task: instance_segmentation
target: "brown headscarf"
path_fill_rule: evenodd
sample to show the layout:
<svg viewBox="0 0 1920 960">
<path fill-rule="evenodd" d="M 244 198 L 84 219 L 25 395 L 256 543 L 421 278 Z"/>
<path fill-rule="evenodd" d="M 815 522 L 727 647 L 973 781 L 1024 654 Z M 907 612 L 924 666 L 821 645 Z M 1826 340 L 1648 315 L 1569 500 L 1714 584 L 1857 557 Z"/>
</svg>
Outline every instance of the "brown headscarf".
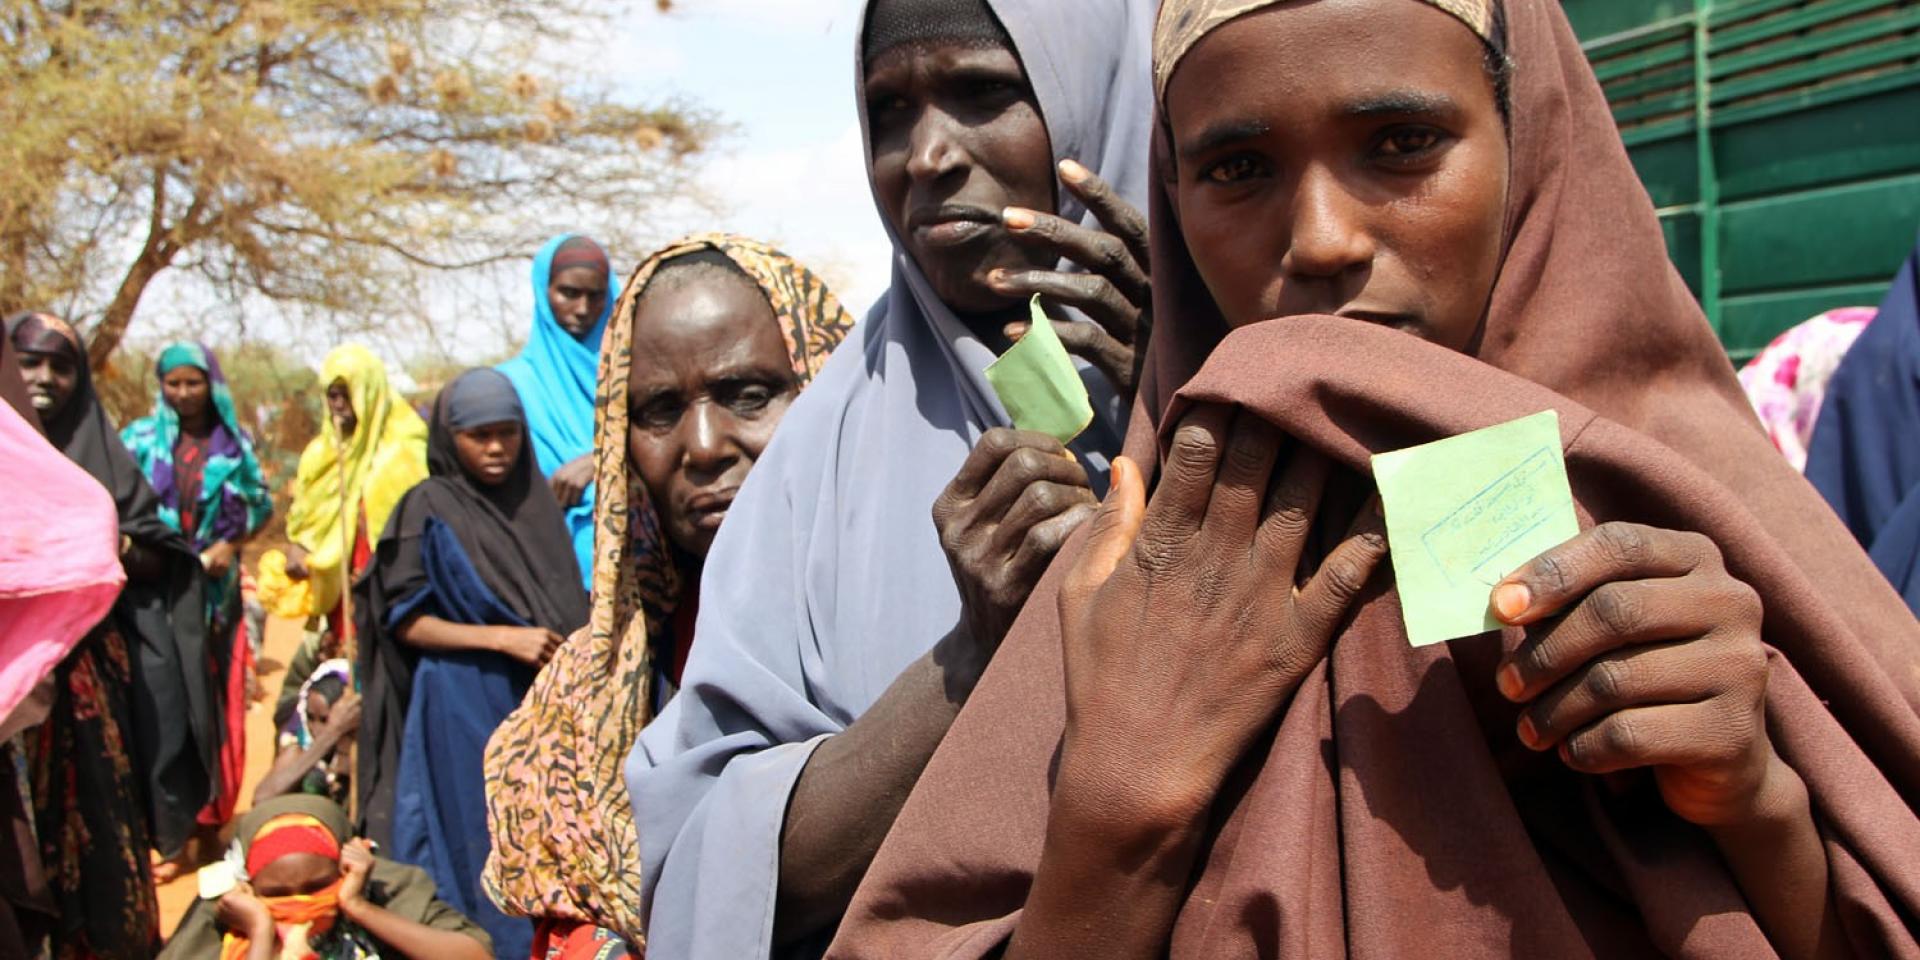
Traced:
<svg viewBox="0 0 1920 960">
<path fill-rule="evenodd" d="M 1619 519 L 1706 533 L 1723 549 L 1729 569 L 1764 597 L 1771 670 L 1766 703 L 1774 747 L 1806 782 L 1830 864 L 1831 891 L 1846 939 L 1861 957 L 1920 957 L 1920 821 L 1906 798 L 1920 796 L 1920 626 L 1813 492 L 1765 441 L 1704 318 L 1665 256 L 1660 229 L 1565 15 L 1551 0 L 1507 0 L 1505 14 L 1515 71 L 1507 251 L 1474 352 L 1465 356 L 1383 327 L 1329 317 L 1286 317 L 1228 333 L 1185 249 L 1168 195 L 1154 195 L 1155 336 L 1127 454 L 1154 465 L 1170 428 L 1192 402 L 1239 403 L 1364 476 L 1369 455 L 1556 408 L 1583 526 Z M 1213 833 L 1170 941 L 1172 957 L 1767 957 L 1775 954 L 1708 836 L 1667 813 L 1644 774 L 1622 778 L 1620 791 L 1522 747 L 1512 732 L 1518 711 L 1491 688 L 1496 660 L 1523 638 L 1518 630 L 1411 649 L 1390 584 L 1365 595 L 1328 657 L 1299 689 L 1270 738 L 1240 765 L 1217 804 Z M 914 791 L 859 892 L 830 957 L 972 957 L 993 954 L 1016 925 L 1045 836 L 1052 766 L 1065 718 L 1055 591 L 1077 542 L 1043 582 Z"/>
</svg>

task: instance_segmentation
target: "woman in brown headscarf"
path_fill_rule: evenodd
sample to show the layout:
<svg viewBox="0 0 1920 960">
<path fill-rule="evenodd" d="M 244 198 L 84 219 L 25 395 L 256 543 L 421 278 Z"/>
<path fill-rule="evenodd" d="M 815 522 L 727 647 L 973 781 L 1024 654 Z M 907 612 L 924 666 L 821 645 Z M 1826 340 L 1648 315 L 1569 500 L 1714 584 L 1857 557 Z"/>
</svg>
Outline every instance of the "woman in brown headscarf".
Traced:
<svg viewBox="0 0 1920 960">
<path fill-rule="evenodd" d="M 1803 482 L 1769 449 L 1710 331 L 1664 254 L 1658 226 L 1563 13 L 1548 0 L 1173 0 L 1162 8 L 1155 53 L 1162 119 L 1153 227 L 1157 332 L 1127 453 L 1160 474 L 1149 505 L 1141 470 L 1121 467 L 1100 518 L 1049 575 L 906 804 L 830 956 L 1105 956 L 1919 956 L 1920 824 L 1907 797 L 1920 796 L 1920 628 Z M 1489 598 L 1507 629 L 1421 649 L 1409 647 L 1365 475 L 1368 456 L 1543 411 L 1556 409 L 1584 533 L 1504 579 Z"/>
</svg>

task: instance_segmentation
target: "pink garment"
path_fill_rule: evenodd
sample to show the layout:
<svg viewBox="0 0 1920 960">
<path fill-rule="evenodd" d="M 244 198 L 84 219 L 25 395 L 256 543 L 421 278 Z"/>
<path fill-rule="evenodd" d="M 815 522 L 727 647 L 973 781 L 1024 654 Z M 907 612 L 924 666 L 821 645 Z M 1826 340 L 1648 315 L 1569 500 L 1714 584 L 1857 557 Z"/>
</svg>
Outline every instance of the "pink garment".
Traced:
<svg viewBox="0 0 1920 960">
<path fill-rule="evenodd" d="M 109 611 L 125 580 L 118 553 L 119 531 L 116 506 L 106 488 L 50 444 L 11 406 L 0 402 L 0 490 L 5 490 L 8 522 L 0 526 L 0 718 L 6 717 Z"/>
<path fill-rule="evenodd" d="M 1805 471 L 1807 444 L 1820 412 L 1828 382 L 1850 347 L 1878 311 L 1871 307 L 1848 307 L 1825 312 L 1799 324 L 1780 335 L 1738 373 L 1739 381 L 1773 442 L 1797 470 Z"/>
</svg>

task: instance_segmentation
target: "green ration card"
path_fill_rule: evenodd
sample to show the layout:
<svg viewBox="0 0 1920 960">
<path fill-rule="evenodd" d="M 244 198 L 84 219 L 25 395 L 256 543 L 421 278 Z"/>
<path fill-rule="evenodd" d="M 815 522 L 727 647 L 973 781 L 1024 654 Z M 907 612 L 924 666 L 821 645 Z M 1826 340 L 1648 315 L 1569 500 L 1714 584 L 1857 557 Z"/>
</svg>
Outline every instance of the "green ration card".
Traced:
<svg viewBox="0 0 1920 960">
<path fill-rule="evenodd" d="M 1499 425 L 1371 458 L 1385 514 L 1392 562 L 1408 635 L 1413 646 L 1425 646 L 1500 628 L 1490 608 L 1492 588 L 1515 569 L 1579 533 L 1561 446 L 1557 412 L 1550 410 Z"/>
<path fill-rule="evenodd" d="M 1093 420 L 1093 411 L 1084 382 L 1035 295 L 1032 299 L 1030 331 L 987 368 L 986 377 L 1017 428 L 1048 434 L 1066 444 L 1079 435 Z"/>
</svg>

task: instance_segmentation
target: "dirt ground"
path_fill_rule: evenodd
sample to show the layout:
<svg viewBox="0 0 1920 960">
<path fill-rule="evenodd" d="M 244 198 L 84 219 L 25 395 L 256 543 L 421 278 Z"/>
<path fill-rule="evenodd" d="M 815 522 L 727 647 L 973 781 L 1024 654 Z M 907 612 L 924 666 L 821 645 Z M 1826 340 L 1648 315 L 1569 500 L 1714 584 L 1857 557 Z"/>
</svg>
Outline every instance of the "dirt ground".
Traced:
<svg viewBox="0 0 1920 960">
<path fill-rule="evenodd" d="M 286 668 L 301 640 L 301 624 L 296 621 L 269 619 L 259 665 L 260 686 L 268 693 L 266 699 L 249 704 L 246 722 L 247 738 L 245 777 L 240 795 L 238 809 L 244 812 L 250 805 L 253 788 L 270 769 L 274 754 L 276 734 L 272 720 L 273 708 Z M 190 870 L 158 889 L 163 935 L 170 935 L 197 894 L 197 886 L 194 872 Z M 223 836 L 222 850 L 228 837 Z"/>
</svg>

